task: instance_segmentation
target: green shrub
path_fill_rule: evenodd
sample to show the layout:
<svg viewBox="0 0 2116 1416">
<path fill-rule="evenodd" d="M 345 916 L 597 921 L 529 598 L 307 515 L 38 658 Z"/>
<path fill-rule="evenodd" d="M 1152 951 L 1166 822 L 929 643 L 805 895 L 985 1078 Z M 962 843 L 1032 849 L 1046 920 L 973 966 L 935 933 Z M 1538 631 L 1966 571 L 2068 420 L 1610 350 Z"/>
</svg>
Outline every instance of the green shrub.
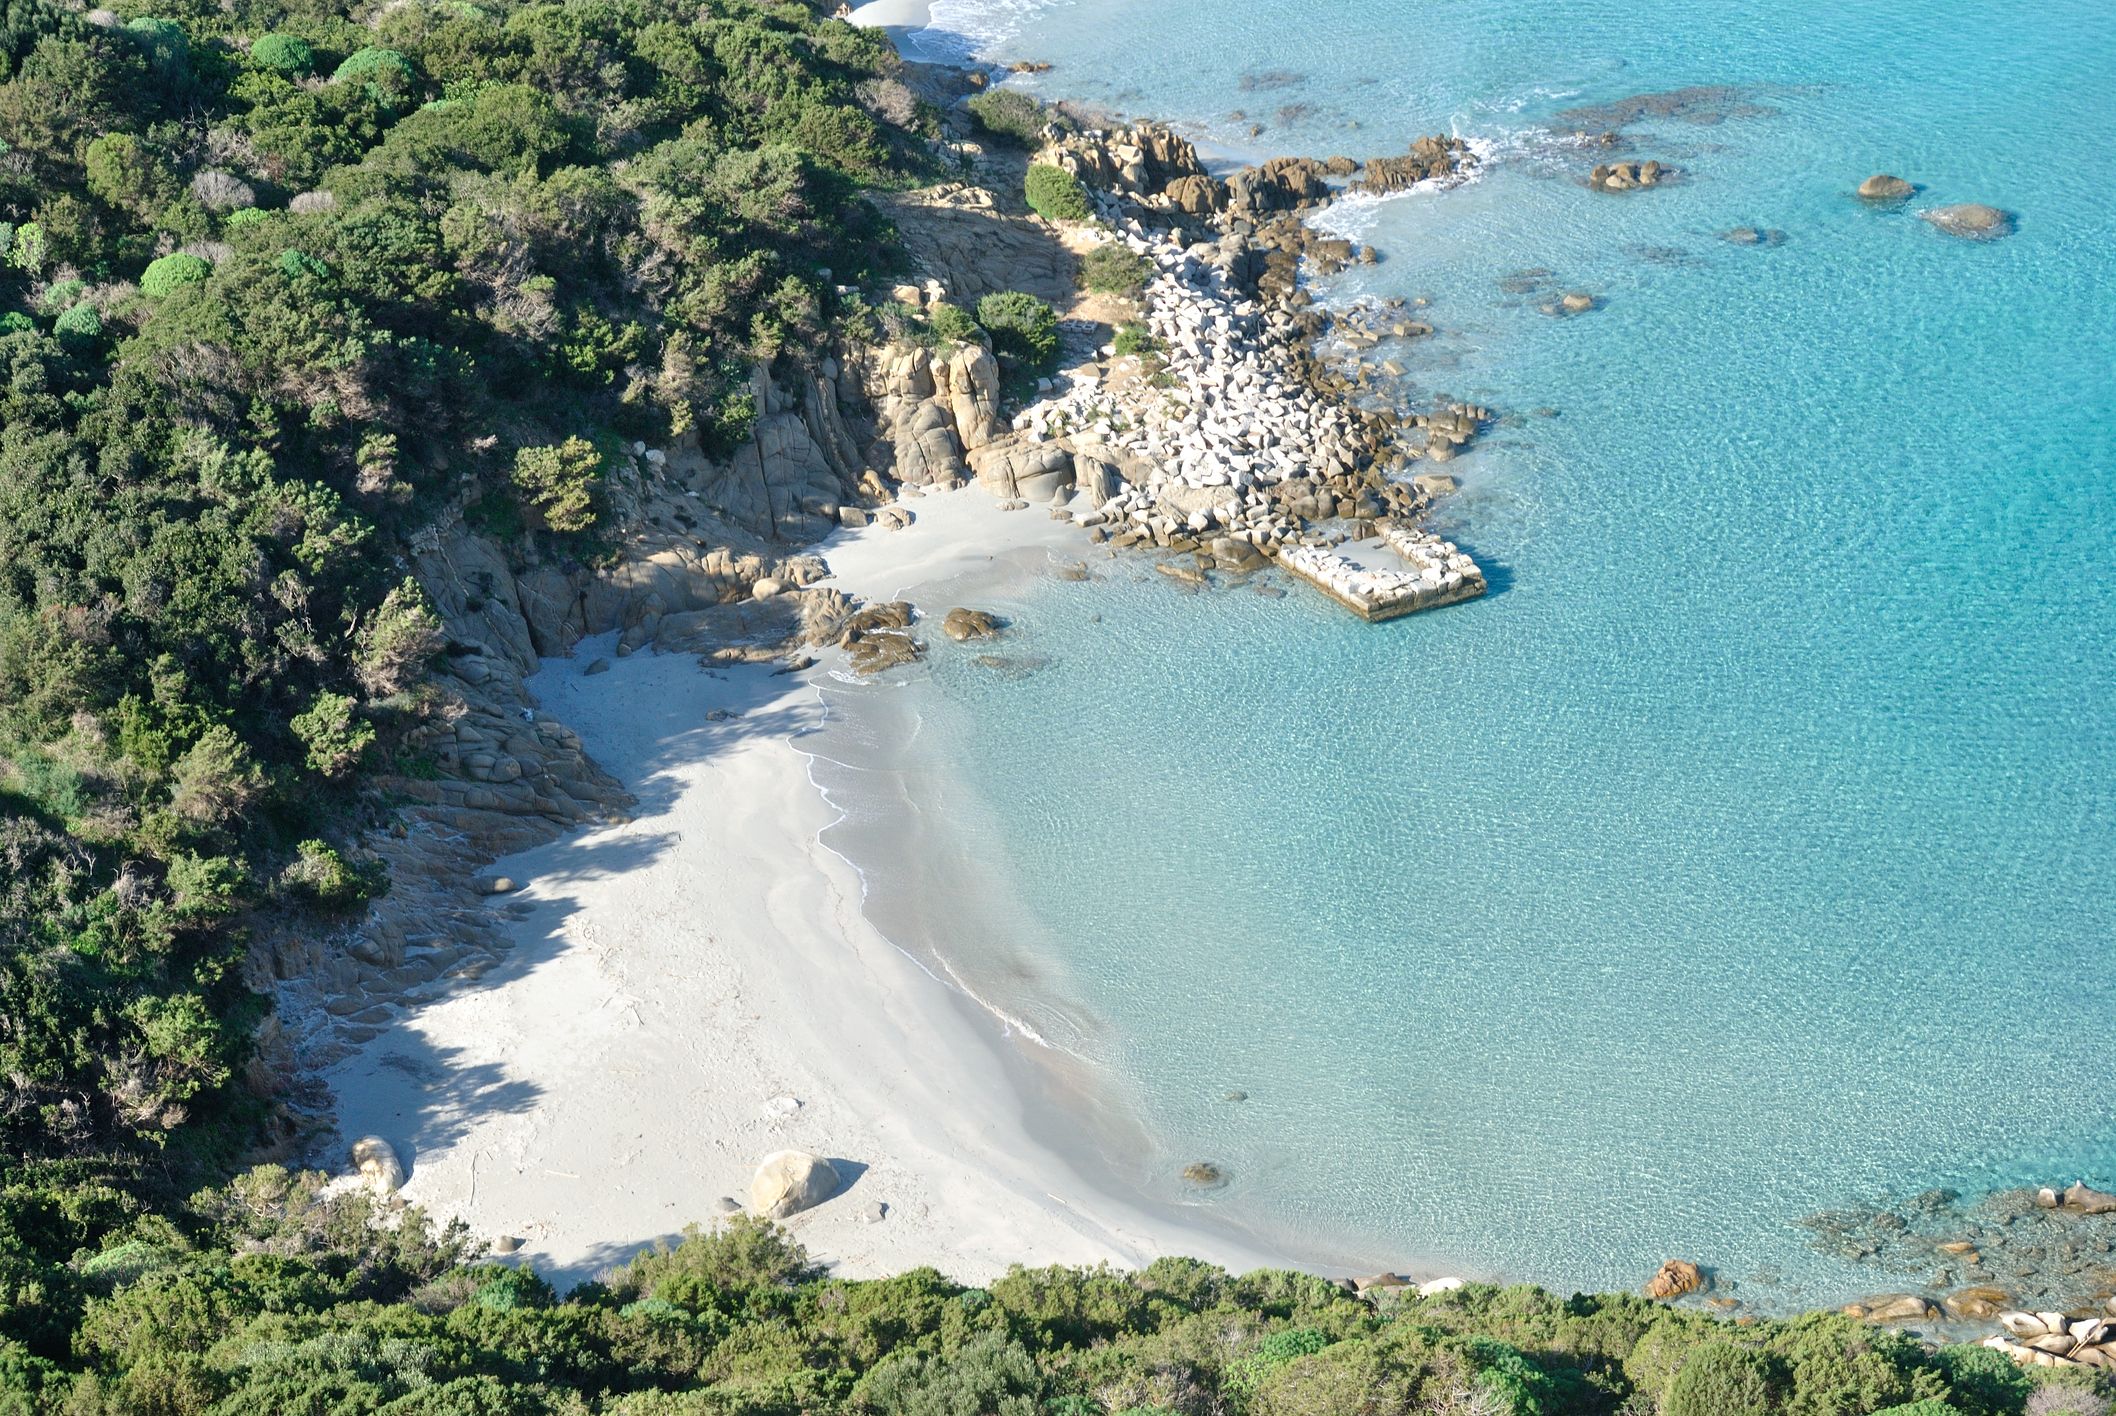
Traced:
<svg viewBox="0 0 2116 1416">
<path fill-rule="evenodd" d="M 1059 167 L 1038 163 L 1028 167 L 1024 183 L 1024 197 L 1031 209 L 1050 221 L 1079 221 L 1091 218 L 1092 208 L 1086 190 L 1077 178 Z"/>
<path fill-rule="evenodd" d="M 1928 1398 L 1911 1403 L 1889 1407 L 1875 1412 L 1873 1416 L 1961 1416 L 1960 1410 L 1947 1401 L 1937 1398 Z"/>
<path fill-rule="evenodd" d="M 311 45 L 300 38 L 280 32 L 271 32 L 261 36 L 253 42 L 249 51 L 252 62 L 266 68 L 295 77 L 307 76 L 314 70 L 315 58 Z"/>
<path fill-rule="evenodd" d="M 224 231 L 233 232 L 266 221 L 268 213 L 256 207 L 245 207 L 228 213 L 223 221 Z"/>
<path fill-rule="evenodd" d="M 1043 130 L 1058 117 L 1038 99 L 1021 90 L 1001 87 L 988 89 L 971 97 L 965 105 L 984 132 L 1011 144 L 1032 149 L 1041 143 Z"/>
<path fill-rule="evenodd" d="M 1137 322 L 1128 322 L 1118 328 L 1112 343 L 1113 355 L 1118 358 L 1136 354 L 1148 354 L 1158 351 L 1158 342 L 1144 324 Z"/>
<path fill-rule="evenodd" d="M 583 531 L 595 523 L 594 489 L 602 471 L 603 457 L 588 440 L 574 436 L 555 446 L 524 447 L 517 452 L 512 479 L 527 511 L 546 528 L 563 533 Z"/>
<path fill-rule="evenodd" d="M 90 344 L 101 336 L 103 329 L 101 313 L 93 304 L 83 301 L 72 306 L 57 318 L 53 327 L 54 333 L 70 345 Z"/>
<path fill-rule="evenodd" d="M 19 311 L 0 312 L 0 335 L 31 331 L 37 328 L 35 320 L 31 316 Z"/>
<path fill-rule="evenodd" d="M 15 228 L 7 254 L 8 261 L 18 269 L 34 274 L 42 269 L 47 256 L 47 242 L 43 228 L 38 221 L 29 221 Z"/>
<path fill-rule="evenodd" d="M 334 83 L 361 83 L 366 93 L 386 105 L 411 95 L 416 83 L 415 71 L 403 54 L 393 49 L 370 46 L 354 51 L 335 70 L 332 77 Z"/>
<path fill-rule="evenodd" d="M 356 635 L 351 667 L 362 688 L 374 700 L 401 693 L 422 678 L 430 661 L 439 653 L 445 641 L 441 622 L 417 581 L 407 578 L 388 593 Z"/>
<path fill-rule="evenodd" d="M 977 306 L 977 322 L 991 335 L 995 352 L 1010 355 L 1031 371 L 1045 371 L 1055 362 L 1059 349 L 1058 320 L 1055 312 L 1049 304 L 1026 292 L 1008 291 L 985 296 Z"/>
<path fill-rule="evenodd" d="M 926 314 L 926 329 L 932 339 L 941 347 L 945 348 L 964 343 L 982 342 L 981 330 L 977 319 L 959 306 L 941 303 L 931 307 Z"/>
<path fill-rule="evenodd" d="M 381 876 L 374 867 L 363 868 L 348 862 L 340 852 L 321 840 L 310 839 L 299 843 L 295 860 L 280 873 L 280 885 L 309 906 L 326 912 L 341 913 L 356 909 L 380 892 Z"/>
<path fill-rule="evenodd" d="M 211 272 L 211 265 L 203 257 L 183 252 L 177 252 L 159 258 L 149 264 L 141 278 L 140 287 L 143 294 L 156 299 L 165 298 L 183 286 L 203 282 Z"/>
<path fill-rule="evenodd" d="M 138 42 L 156 71 L 164 74 L 181 72 L 189 63 L 188 39 L 182 27 L 172 20 L 142 16 L 131 21 L 125 27 L 125 31 Z"/>
<path fill-rule="evenodd" d="M 328 778 L 342 778 L 351 772 L 376 736 L 373 726 L 358 716 L 356 702 L 352 697 L 325 691 L 317 694 L 307 710 L 291 719 L 290 729 L 305 748 L 308 767 Z"/>
<path fill-rule="evenodd" d="M 1080 271 L 1080 283 L 1089 291 L 1135 298 L 1142 294 L 1153 273 L 1153 265 L 1147 258 L 1119 242 L 1113 241 L 1092 250 L 1084 259 Z"/>
<path fill-rule="evenodd" d="M 1773 1361 L 1757 1348 L 1721 1339 L 1704 1344 L 1689 1355 L 1668 1386 L 1661 1408 L 1663 1416 L 1774 1416 L 1783 1382 Z"/>
</svg>

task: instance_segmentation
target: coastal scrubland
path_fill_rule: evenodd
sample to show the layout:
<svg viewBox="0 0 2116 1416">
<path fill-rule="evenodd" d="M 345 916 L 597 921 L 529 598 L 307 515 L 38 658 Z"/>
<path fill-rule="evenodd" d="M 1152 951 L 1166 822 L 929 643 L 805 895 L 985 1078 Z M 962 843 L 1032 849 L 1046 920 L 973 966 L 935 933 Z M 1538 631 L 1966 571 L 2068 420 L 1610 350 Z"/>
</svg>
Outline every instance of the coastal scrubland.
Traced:
<svg viewBox="0 0 2116 1416">
<path fill-rule="evenodd" d="M 1384 1413 L 1784 1416 L 2099 1416 L 2108 1409 L 2082 1372 L 2043 1381 L 1987 1347 L 1935 1347 L 1831 1313 L 1741 1326 L 1627 1295 L 1560 1297 L 1536 1288 L 1475 1285 L 1422 1297 L 1410 1288 L 1363 1300 L 1312 1274 L 1265 1270 L 1238 1276 L 1190 1259 L 1163 1258 L 1140 1271 L 1019 1267 L 984 1287 L 965 1287 L 928 1268 L 869 1282 L 830 1278 L 781 1229 L 742 1217 L 649 1251 L 561 1298 L 530 1270 L 482 1261 L 460 1228 L 433 1230 L 416 1211 L 378 1227 L 365 1194 L 326 1196 L 310 1178 L 267 1166 L 206 1194 L 68 1270 L 80 1306 L 47 1309 L 47 1347 L 71 1324 L 71 1359 L 47 1360 L 16 1340 L 0 1358 L 0 1409 L 123 1412 L 629 1413 L 850 1412 L 918 1416 L 1041 1416 Z"/>
<path fill-rule="evenodd" d="M 525 563 L 604 564 L 619 556 L 609 485 L 621 447 L 690 437 L 709 455 L 745 445 L 760 419 L 755 370 L 901 318 L 861 298 L 899 262 L 888 220 L 866 194 L 935 177 L 934 119 L 883 40 L 800 4 L 578 0 L 517 6 L 195 3 L 97 10 L 13 0 L 0 23 L 0 819 L 0 1412 L 901 1412 L 906 1413 L 1289 1412 L 2099 1413 L 2089 1373 L 2029 1373 L 1989 1350 L 1932 1346 L 1835 1315 L 1744 1325 L 1627 1296 L 1563 1299 L 1528 1287 L 1355 1297 L 1319 1277 L 1164 1260 L 1138 1273 L 1026 1268 L 974 1289 L 927 1270 L 861 1283 L 830 1277 L 781 1231 L 740 1218 L 559 1296 L 530 1269 L 494 1261 L 477 1235 L 251 1158 L 283 1135 L 256 1035 L 270 1007 L 244 969 L 260 937 L 331 930 L 391 888 L 364 841 L 399 805 L 375 784 L 434 777 L 417 731 L 438 709 L 427 675 L 452 633 L 406 551 L 444 504 Z M 1057 316 L 1044 301 L 1004 291 L 924 317 L 928 339 L 991 342 L 1032 373 L 1053 357 Z M 1088 214 L 1077 179 L 1041 168 L 1026 196 L 1062 219 Z M 1135 293 L 1147 272 L 1120 251 L 1093 262 L 1093 288 Z M 1040 114 L 1000 102 L 985 121 L 1028 137 Z"/>
</svg>

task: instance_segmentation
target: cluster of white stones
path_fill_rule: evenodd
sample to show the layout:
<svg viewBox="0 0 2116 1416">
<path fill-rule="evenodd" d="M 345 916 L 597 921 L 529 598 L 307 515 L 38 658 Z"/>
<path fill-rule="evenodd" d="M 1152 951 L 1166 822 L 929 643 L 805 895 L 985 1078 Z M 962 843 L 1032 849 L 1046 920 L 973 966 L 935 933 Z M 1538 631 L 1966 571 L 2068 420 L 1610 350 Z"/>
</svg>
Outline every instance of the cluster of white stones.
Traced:
<svg viewBox="0 0 2116 1416">
<path fill-rule="evenodd" d="M 1339 553 L 1301 544 L 1284 548 L 1277 557 L 1281 566 L 1313 584 L 1368 620 L 1382 620 L 1479 596 L 1487 588 L 1483 577 L 1470 558 L 1436 536 L 1391 525 L 1380 527 L 1384 541 L 1404 559 L 1408 568 L 1400 570 L 1363 564 Z"/>
<path fill-rule="evenodd" d="M 1998 1319 L 2006 1334 L 1986 1338 L 1984 1346 L 2005 1352 L 2022 1364 L 2049 1366 L 2086 1366 L 2116 1371 L 2116 1298 L 2109 1299 L 2106 1307 L 2109 1317 L 2091 1316 L 2076 1319 L 2060 1312 L 2004 1312 Z"/>
<path fill-rule="evenodd" d="M 1016 417 L 1014 427 L 1030 443 L 1063 438 L 1077 449 L 1108 448 L 1139 482 L 1121 480 L 1104 497 L 1091 490 L 1077 519 L 1088 525 L 1138 524 L 1162 540 L 1171 532 L 1228 534 L 1249 544 L 1274 546 L 1305 534 L 1262 490 L 1294 478 L 1342 475 L 1360 463 L 1362 432 L 1353 415 L 1318 396 L 1287 366 L 1284 343 L 1271 331 L 1267 314 L 1231 281 L 1220 246 L 1183 247 L 1170 236 L 1148 234 L 1129 221 L 1115 238 L 1153 263 L 1156 272 L 1145 291 L 1146 327 L 1155 342 L 1159 367 L 1147 363 L 1125 381 L 1078 374 L 1062 394 L 1039 402 Z"/>
</svg>

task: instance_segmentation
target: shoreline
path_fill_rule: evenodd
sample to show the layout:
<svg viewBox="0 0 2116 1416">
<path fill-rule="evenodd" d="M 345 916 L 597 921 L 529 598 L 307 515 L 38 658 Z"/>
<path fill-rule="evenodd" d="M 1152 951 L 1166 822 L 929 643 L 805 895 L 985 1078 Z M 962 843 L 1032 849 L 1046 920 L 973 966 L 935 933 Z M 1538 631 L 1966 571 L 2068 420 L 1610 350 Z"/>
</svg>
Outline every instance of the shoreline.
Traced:
<svg viewBox="0 0 2116 1416">
<path fill-rule="evenodd" d="M 508 1241 L 552 1280 L 569 1285 L 727 1209 L 764 1153 L 795 1146 L 844 1162 L 850 1183 L 786 1225 L 818 1257 L 846 1276 L 881 1276 L 929 1263 L 961 1281 L 984 1282 L 1015 1262 L 1140 1266 L 1168 1253 L 1244 1268 L 1283 1262 L 1283 1257 L 1107 1194 L 1029 1122 L 1031 1059 L 964 995 L 887 937 L 865 916 L 861 869 L 822 838 L 844 818 L 821 789 L 802 739 L 823 726 L 825 667 L 798 678 L 755 666 L 702 670 L 688 655 L 634 654 L 591 676 L 594 644 L 547 662 L 530 686 L 641 799 L 631 820 L 579 832 L 496 862 L 489 873 L 524 883 L 487 904 L 514 945 L 487 975 L 401 1016 L 327 1072 L 344 1134 L 388 1137 L 405 1165 L 404 1200 Z M 923 500 L 925 529 L 855 531 L 834 539 L 850 585 L 905 591 L 993 562 L 995 544 L 1025 550 L 1067 529 L 1036 516 L 1008 516 L 976 491 Z"/>
</svg>

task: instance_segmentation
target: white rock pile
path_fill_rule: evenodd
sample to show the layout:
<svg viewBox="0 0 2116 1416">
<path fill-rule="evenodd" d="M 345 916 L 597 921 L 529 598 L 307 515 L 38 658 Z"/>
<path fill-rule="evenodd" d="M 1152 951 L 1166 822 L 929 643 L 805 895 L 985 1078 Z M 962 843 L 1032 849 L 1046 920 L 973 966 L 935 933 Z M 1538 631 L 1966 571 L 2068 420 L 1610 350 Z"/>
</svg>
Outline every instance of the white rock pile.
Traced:
<svg viewBox="0 0 2116 1416">
<path fill-rule="evenodd" d="M 2116 1297 L 2106 1302 L 2107 1316 L 2072 1317 L 2058 1312 L 2009 1311 L 1998 1316 L 2005 1333 L 1985 1339 L 1984 1346 L 2005 1352 L 2022 1364 L 2044 1366 L 2085 1366 L 2116 1371 Z"/>
<path fill-rule="evenodd" d="M 1406 570 L 1367 566 L 1335 552 L 1304 545 L 1288 546 L 1280 552 L 1279 563 L 1370 620 L 1382 620 L 1483 595 L 1487 583 L 1472 559 L 1451 543 L 1430 532 L 1385 523 L 1378 528 L 1383 542 L 1405 562 Z"/>
</svg>

